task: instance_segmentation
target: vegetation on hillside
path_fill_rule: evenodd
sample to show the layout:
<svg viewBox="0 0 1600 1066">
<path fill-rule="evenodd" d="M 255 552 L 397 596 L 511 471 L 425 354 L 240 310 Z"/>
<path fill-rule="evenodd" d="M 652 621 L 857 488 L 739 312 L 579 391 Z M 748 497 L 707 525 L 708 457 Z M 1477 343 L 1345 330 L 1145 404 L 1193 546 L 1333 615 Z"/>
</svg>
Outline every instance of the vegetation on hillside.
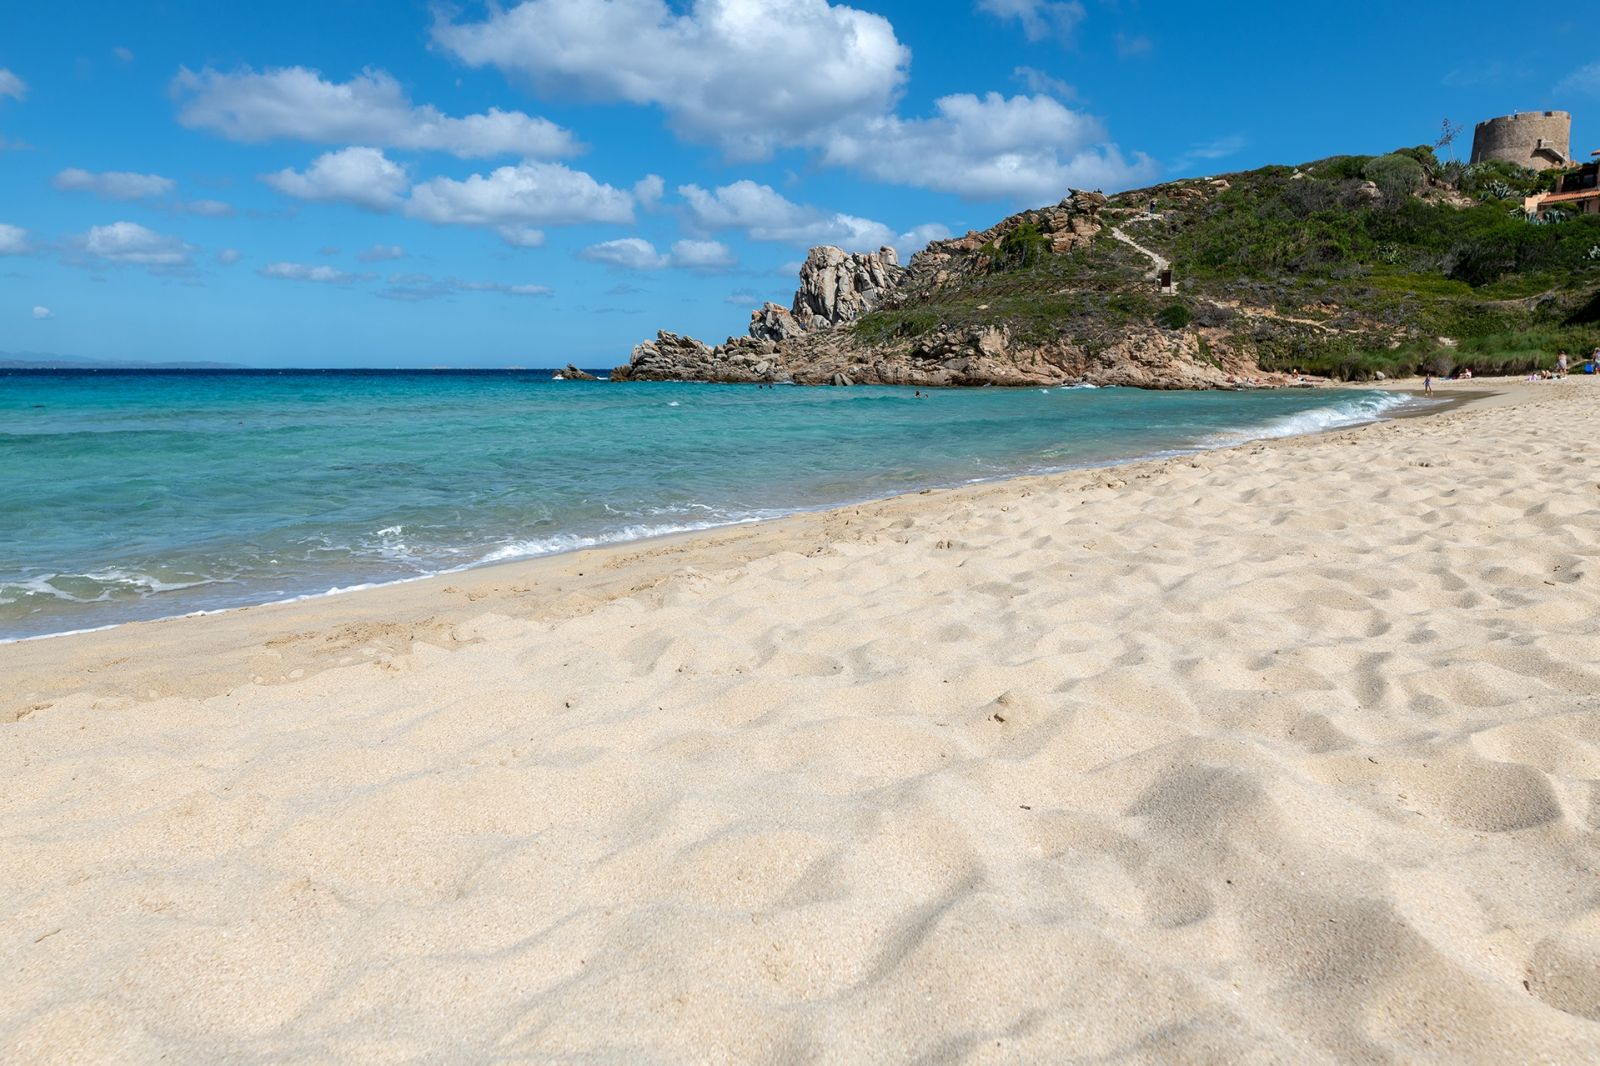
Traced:
<svg viewBox="0 0 1600 1066">
<path fill-rule="evenodd" d="M 1517 372 L 1550 364 L 1557 350 L 1590 351 L 1600 342 L 1600 216 L 1528 221 L 1523 197 L 1552 188 L 1557 176 L 1502 163 L 1469 165 L 1439 161 L 1431 148 L 1418 147 L 1378 156 L 1339 156 L 1296 167 L 1276 166 L 1219 178 L 1184 181 L 1114 196 L 1102 219 L 1175 262 L 1180 295 L 1161 297 L 1147 279 L 1150 263 L 1104 231 L 1088 248 L 1057 256 L 1028 214 L 975 253 L 974 269 L 951 280 L 911 287 L 897 305 L 864 317 L 855 328 L 868 340 L 911 338 L 943 325 L 1004 324 L 1026 341 L 1065 336 L 1092 348 L 1133 324 L 1170 329 L 1197 328 L 1224 342 L 1251 349 L 1264 369 L 1297 369 L 1344 378 L 1474 367 L 1475 372 Z"/>
<path fill-rule="evenodd" d="M 1043 342 L 1064 333 L 1090 339 L 1124 326 L 1149 321 L 1167 301 L 1138 282 L 1149 263 L 1117 240 L 1100 240 L 1070 255 L 1053 255 L 1034 224 L 1023 223 L 1021 240 L 988 245 L 978 250 L 979 271 L 953 284 L 936 288 L 913 289 L 899 305 L 864 315 L 854 326 L 857 335 L 872 341 L 915 338 L 938 328 L 1004 324 L 1023 342 Z"/>
</svg>

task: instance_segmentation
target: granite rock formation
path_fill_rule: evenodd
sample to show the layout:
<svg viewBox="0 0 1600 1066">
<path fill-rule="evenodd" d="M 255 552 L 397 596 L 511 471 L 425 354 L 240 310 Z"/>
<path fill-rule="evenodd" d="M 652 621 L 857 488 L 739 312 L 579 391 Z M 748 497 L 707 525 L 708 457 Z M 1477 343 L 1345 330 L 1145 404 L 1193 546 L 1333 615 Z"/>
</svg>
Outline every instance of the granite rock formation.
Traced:
<svg viewBox="0 0 1600 1066">
<path fill-rule="evenodd" d="M 765 302 L 761 308 L 752 313 L 748 333 L 753 339 L 780 342 L 797 339 L 806 332 L 806 328 L 789 310 L 771 302 Z"/>
<path fill-rule="evenodd" d="M 1199 329 L 1128 328 L 1109 341 L 1062 335 L 1050 338 L 1018 337 L 1006 323 L 943 324 L 912 337 L 872 337 L 852 327 L 865 315 L 951 288 L 993 269 L 995 251 L 1024 226 L 1031 240 L 1043 240 L 1051 255 L 1074 255 L 1088 248 L 1110 224 L 1102 218 L 1110 202 L 1100 193 L 1075 191 L 1057 205 L 1012 216 L 990 229 L 931 243 L 902 268 L 892 247 L 873 253 L 851 253 L 835 247 L 812 248 L 803 264 L 791 309 L 768 302 L 752 313 L 747 334 L 714 346 L 666 331 L 634 348 L 629 363 L 612 371 L 611 380 L 672 380 L 819 385 L 884 384 L 928 386 L 1053 386 L 1066 384 L 1127 385 L 1151 388 L 1226 388 L 1260 373 L 1252 360 L 1215 336 L 1209 344 Z"/>
<path fill-rule="evenodd" d="M 791 313 L 804 330 L 824 329 L 850 322 L 875 309 L 900 285 L 904 274 L 893 248 L 883 246 L 878 253 L 848 253 L 836 247 L 819 247 L 811 249 L 802 267 Z"/>
</svg>

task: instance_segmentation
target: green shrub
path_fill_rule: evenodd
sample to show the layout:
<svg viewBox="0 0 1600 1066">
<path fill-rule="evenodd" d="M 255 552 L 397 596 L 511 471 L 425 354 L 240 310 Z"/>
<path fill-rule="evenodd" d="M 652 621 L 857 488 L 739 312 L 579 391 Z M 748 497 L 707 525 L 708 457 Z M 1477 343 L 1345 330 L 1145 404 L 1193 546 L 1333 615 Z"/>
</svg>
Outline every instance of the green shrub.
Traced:
<svg viewBox="0 0 1600 1066">
<path fill-rule="evenodd" d="M 1565 318 L 1564 324 L 1571 326 L 1587 325 L 1592 326 L 1600 325 L 1600 290 L 1596 290 L 1592 297 Z"/>
<path fill-rule="evenodd" d="M 1547 179 L 1538 172 L 1506 161 L 1490 160 L 1472 164 L 1464 169 L 1459 187 L 1462 192 L 1473 197 L 1483 199 L 1516 200 L 1543 190 Z"/>
<path fill-rule="evenodd" d="M 1364 177 L 1375 184 L 1390 203 L 1397 203 L 1412 196 L 1426 184 L 1426 175 L 1423 165 L 1409 155 L 1391 154 L 1371 159 L 1363 169 Z"/>
<path fill-rule="evenodd" d="M 1149 301 L 1133 293 L 1127 292 L 1117 292 L 1108 297 L 1105 302 L 1104 307 L 1108 310 L 1129 318 L 1135 318 L 1146 317 L 1150 315 L 1150 306 Z"/>
<path fill-rule="evenodd" d="M 1407 273 L 1386 275 L 1377 274 L 1367 278 L 1367 283 L 1376 288 L 1396 292 L 1427 296 L 1444 296 L 1473 297 L 1473 288 L 1464 282 L 1434 274 Z"/>
<path fill-rule="evenodd" d="M 862 316 L 851 326 L 858 336 L 870 342 L 881 342 L 898 338 L 913 338 L 927 333 L 940 326 L 941 316 L 939 312 L 925 307 L 893 311 L 875 311 Z"/>
<path fill-rule="evenodd" d="M 1371 380 L 1379 371 L 1391 377 L 1426 374 L 1447 375 L 1469 366 L 1477 376 L 1519 374 L 1550 367 L 1560 349 L 1575 354 L 1591 351 L 1600 340 L 1600 329 L 1522 329 L 1465 339 L 1451 347 L 1431 338 L 1416 339 L 1396 347 L 1364 347 L 1349 338 L 1333 338 L 1321 341 L 1304 338 L 1280 339 L 1259 355 L 1263 369 L 1287 370 L 1293 368 L 1344 380 Z"/>
<path fill-rule="evenodd" d="M 1336 156 L 1308 165 L 1306 169 L 1317 179 L 1331 181 L 1363 179 L 1365 166 L 1374 157 L 1354 155 L 1355 156 Z"/>
<path fill-rule="evenodd" d="M 1175 303 L 1167 306 L 1158 311 L 1155 317 L 1158 324 L 1169 330 L 1180 330 L 1189 324 L 1193 316 L 1186 305 L 1179 303 Z"/>
<path fill-rule="evenodd" d="M 1005 269 L 1024 269 L 1033 265 L 1049 254 L 1049 241 L 1041 232 L 1037 224 L 1029 222 L 1018 226 L 1004 237 L 999 246 Z"/>
<path fill-rule="evenodd" d="M 1441 166 L 1433 147 L 1426 145 L 1420 145 L 1415 147 L 1395 149 L 1394 155 L 1408 157 L 1419 163 L 1427 174 L 1432 175 L 1440 172 Z"/>
</svg>

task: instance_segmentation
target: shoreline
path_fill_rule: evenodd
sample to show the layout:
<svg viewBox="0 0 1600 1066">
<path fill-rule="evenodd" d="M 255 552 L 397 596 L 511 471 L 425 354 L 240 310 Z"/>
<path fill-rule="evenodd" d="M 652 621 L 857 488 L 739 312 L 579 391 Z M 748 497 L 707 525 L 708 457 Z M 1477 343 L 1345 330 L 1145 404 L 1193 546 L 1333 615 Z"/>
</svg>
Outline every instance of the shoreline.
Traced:
<svg viewBox="0 0 1600 1066">
<path fill-rule="evenodd" d="M 275 655 L 262 662 L 254 647 L 302 630 L 333 627 L 359 637 L 367 627 L 392 628 L 423 624 L 439 634 L 483 612 L 476 605 L 491 597 L 484 589 L 509 587 L 519 599 L 536 590 L 558 602 L 574 597 L 602 602 L 637 586 L 626 577 L 675 556 L 737 552 L 742 562 L 777 549 L 791 536 L 807 538 L 817 526 L 924 502 L 931 495 L 953 507 L 976 494 L 999 491 L 1061 489 L 1069 479 L 1135 476 L 1198 456 L 1224 456 L 1259 447 L 1279 448 L 1344 434 L 1358 434 L 1403 419 L 1393 418 L 1284 437 L 1265 437 L 1173 457 L 1151 458 L 1044 474 L 1016 474 L 994 480 L 913 492 L 762 520 L 596 546 L 528 558 L 500 561 L 455 572 L 427 575 L 351 590 L 139 621 L 0 642 L 0 672 L 16 677 L 15 696 L 0 696 L 0 723 L 19 720 L 71 693 L 73 671 L 62 669 L 84 642 L 97 649 L 107 668 L 149 656 L 150 650 L 198 640 L 198 652 L 217 660 L 207 672 L 220 680 L 250 662 L 252 679 L 294 672 L 275 670 Z M 1515 382 L 1503 388 L 1475 388 L 1452 405 L 1414 413 L 1430 418 L 1518 400 Z M 142 671 L 119 692 L 160 692 L 159 668 Z M 620 571 L 616 582 L 602 581 L 592 575 Z M 1400 382 L 1387 391 L 1410 391 Z M 660 575 L 650 574 L 645 582 L 658 583 Z"/>
<path fill-rule="evenodd" d="M 1151 461 L 913 494 L 761 524 L 538 559 L 339 597 L 2 647 L 0 843 L 0 954 L 13 976 L 0 1017 L 0 1059 L 11 1061 L 282 1059 L 427 1059 L 779 1061 L 834 1048 L 852 1061 L 933 1061 L 975 1050 L 1006 1061 L 1046 1061 L 1069 1044 L 1080 1057 L 1172 1061 L 1321 1061 L 1594 1062 L 1600 1053 L 1600 906 L 1592 890 L 1600 805 L 1600 670 L 1587 652 L 1600 637 L 1600 497 L 1567 442 L 1592 439 L 1600 382 L 1514 387 L 1449 411 Z"/>
<path fill-rule="evenodd" d="M 677 537 L 693 537 L 718 531 L 760 525 L 931 492 L 942 493 L 975 486 L 1000 484 L 1020 478 L 1061 476 L 1227 450 L 1266 440 L 1286 440 L 1354 429 L 1399 418 L 1423 417 L 1447 412 L 1459 406 L 1481 402 L 1497 394 L 1491 389 L 1479 389 L 1453 397 L 1436 395 L 1430 398 L 1402 383 L 1336 383 L 1322 387 L 1331 390 L 1403 393 L 1418 401 L 1432 400 L 1440 405 L 1433 408 L 1422 407 L 1382 412 L 1369 422 L 1319 428 L 1285 436 L 1246 437 L 1236 441 L 1136 456 L 1118 460 L 1072 465 L 1044 471 L 1020 471 L 951 484 L 933 484 L 885 496 L 851 500 L 801 508 L 770 517 L 738 519 L 694 529 L 679 530 L 507 559 L 482 561 L 448 569 L 291 595 L 283 598 L 209 608 L 147 618 L 137 618 L 74 629 L 12 637 L 0 637 L 0 647 L 106 632 L 128 626 L 161 624 L 224 615 L 232 612 L 289 606 L 435 580 L 604 549 L 647 545 Z"/>
</svg>

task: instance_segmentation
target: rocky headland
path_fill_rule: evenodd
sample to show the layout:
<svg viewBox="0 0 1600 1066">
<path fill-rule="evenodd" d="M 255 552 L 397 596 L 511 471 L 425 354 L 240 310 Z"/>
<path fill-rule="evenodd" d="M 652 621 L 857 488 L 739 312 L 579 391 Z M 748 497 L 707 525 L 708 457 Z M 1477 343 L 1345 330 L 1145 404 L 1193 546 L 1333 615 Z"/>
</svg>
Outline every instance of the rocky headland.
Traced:
<svg viewBox="0 0 1600 1066">
<path fill-rule="evenodd" d="M 715 345 L 665 330 L 638 346 L 611 380 L 685 380 L 743 383 L 1047 386 L 1082 383 L 1164 389 L 1241 388 L 1305 383 L 1318 376 L 1357 380 L 1474 365 L 1479 373 L 1535 367 L 1560 345 L 1580 350 L 1600 315 L 1600 295 L 1590 292 L 1600 265 L 1600 219 L 1565 220 L 1538 226 L 1518 220 L 1518 197 L 1545 178 L 1507 165 L 1462 167 L 1421 148 L 1177 182 L 1111 196 L 1077 190 L 1050 207 L 1020 212 L 985 230 L 931 243 L 903 266 L 891 247 L 867 254 L 823 246 L 809 250 L 790 307 L 768 302 L 752 312 L 746 333 Z"/>
<path fill-rule="evenodd" d="M 1238 387 L 1248 381 L 1278 381 L 1249 359 L 1225 349 L 1206 351 L 1200 330 L 1150 328 L 1129 330 L 1101 345 L 1066 333 L 1046 337 L 1022 335 L 1008 322 L 942 323 L 911 338 L 899 330 L 881 338 L 854 326 L 874 311 L 904 308 L 967 287 L 970 280 L 1005 270 L 1004 256 L 1067 256 L 1088 248 L 1105 229 L 1106 198 L 1098 193 L 1076 192 L 1052 208 L 1022 213 L 988 230 L 932 243 L 902 266 L 893 247 L 870 253 L 853 253 L 827 246 L 811 249 L 800 271 L 798 287 L 789 309 L 770 302 L 752 312 L 747 334 L 715 346 L 665 330 L 635 348 L 629 363 L 612 371 L 611 380 L 679 380 L 816 385 L 884 384 L 930 386 L 1049 386 L 1073 383 L 1177 389 Z M 1018 234 L 1031 245 L 1018 252 Z"/>
</svg>

